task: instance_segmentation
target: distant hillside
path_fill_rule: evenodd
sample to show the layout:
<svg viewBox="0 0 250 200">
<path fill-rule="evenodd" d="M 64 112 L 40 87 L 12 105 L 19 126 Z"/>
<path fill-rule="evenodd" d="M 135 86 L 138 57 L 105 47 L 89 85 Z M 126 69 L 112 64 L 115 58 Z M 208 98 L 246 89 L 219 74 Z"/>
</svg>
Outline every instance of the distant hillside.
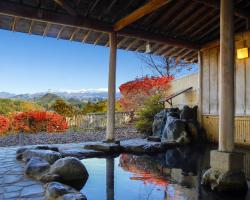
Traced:
<svg viewBox="0 0 250 200">
<path fill-rule="evenodd" d="M 51 93 L 48 93 L 36 99 L 35 101 L 40 105 L 47 109 L 49 109 L 52 104 L 58 99 L 60 99 L 60 97 L 56 95 Z"/>
<path fill-rule="evenodd" d="M 49 93 L 49 94 L 53 94 L 64 99 L 68 99 L 66 100 L 72 99 L 76 99 L 82 101 L 88 101 L 95 102 L 107 99 L 108 94 L 106 89 L 84 89 L 86 90 L 72 91 L 59 91 L 45 92 L 30 94 L 14 94 L 6 92 L 0 92 L 0 98 L 7 98 L 25 100 L 32 100 L 30 101 L 36 100 L 36 101 L 43 97 L 45 95 Z M 120 96 L 120 93 L 117 93 L 117 98 L 121 97 Z"/>
<path fill-rule="evenodd" d="M 44 108 L 36 103 L 32 102 L 29 102 L 20 100 L 4 99 L 0 99 L 0 114 L 2 115 L 6 115 L 13 112 L 18 112 L 31 111 L 40 110 L 44 110 Z"/>
</svg>

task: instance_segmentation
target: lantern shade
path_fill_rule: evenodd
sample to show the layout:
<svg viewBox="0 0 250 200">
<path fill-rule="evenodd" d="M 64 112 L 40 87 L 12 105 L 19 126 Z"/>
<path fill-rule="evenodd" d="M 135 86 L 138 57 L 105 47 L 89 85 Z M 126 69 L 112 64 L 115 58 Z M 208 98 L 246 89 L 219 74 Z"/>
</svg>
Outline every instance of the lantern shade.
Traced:
<svg viewBox="0 0 250 200">
<path fill-rule="evenodd" d="M 237 49 L 237 58 L 240 59 L 248 58 L 249 57 L 248 48 L 240 48 L 242 49 Z"/>
</svg>

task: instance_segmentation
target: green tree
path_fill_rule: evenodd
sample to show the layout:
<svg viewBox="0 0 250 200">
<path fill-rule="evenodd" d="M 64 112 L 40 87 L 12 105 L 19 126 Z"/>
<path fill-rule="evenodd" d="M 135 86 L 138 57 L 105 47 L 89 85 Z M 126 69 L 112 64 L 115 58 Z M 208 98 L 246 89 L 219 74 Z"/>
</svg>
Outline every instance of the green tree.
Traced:
<svg viewBox="0 0 250 200">
<path fill-rule="evenodd" d="M 76 114 L 76 109 L 71 105 L 62 99 L 58 99 L 51 105 L 50 109 L 51 109 L 57 113 L 66 117 L 70 117 Z"/>
<path fill-rule="evenodd" d="M 99 101 L 95 103 L 91 102 L 88 102 L 85 106 L 82 111 L 83 114 L 92 113 L 98 113 L 96 112 L 102 113 L 107 112 L 107 100 L 103 100 L 105 101 Z M 119 101 L 117 101 L 115 105 L 115 109 L 117 112 L 121 112 L 122 110 L 121 106 L 120 105 Z"/>
<path fill-rule="evenodd" d="M 136 119 L 135 126 L 137 130 L 143 133 L 150 135 L 152 134 L 152 125 L 154 120 L 154 116 L 163 109 L 164 109 L 164 105 L 161 103 L 158 102 L 162 99 L 162 94 L 157 94 L 153 96 L 146 100 L 145 101 L 143 105 L 141 106 L 140 107 L 136 113 Z"/>
</svg>

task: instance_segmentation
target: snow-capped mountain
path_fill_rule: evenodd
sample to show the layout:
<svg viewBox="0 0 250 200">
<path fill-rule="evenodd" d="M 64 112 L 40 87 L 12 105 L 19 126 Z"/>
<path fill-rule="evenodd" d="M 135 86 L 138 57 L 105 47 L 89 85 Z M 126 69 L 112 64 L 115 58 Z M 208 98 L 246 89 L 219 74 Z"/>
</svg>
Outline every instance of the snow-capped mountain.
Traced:
<svg viewBox="0 0 250 200">
<path fill-rule="evenodd" d="M 23 99 L 21 100 L 31 100 L 39 98 L 49 93 L 54 94 L 60 97 L 67 99 L 73 98 L 81 100 L 100 99 L 106 99 L 108 95 L 108 90 L 105 88 L 100 88 L 98 89 L 91 89 L 71 90 L 62 90 L 54 91 L 50 90 L 46 92 L 35 93 L 17 94 L 10 93 L 6 92 L 0 92 L 0 98 Z M 115 95 L 118 97 L 121 95 L 118 93 Z"/>
</svg>

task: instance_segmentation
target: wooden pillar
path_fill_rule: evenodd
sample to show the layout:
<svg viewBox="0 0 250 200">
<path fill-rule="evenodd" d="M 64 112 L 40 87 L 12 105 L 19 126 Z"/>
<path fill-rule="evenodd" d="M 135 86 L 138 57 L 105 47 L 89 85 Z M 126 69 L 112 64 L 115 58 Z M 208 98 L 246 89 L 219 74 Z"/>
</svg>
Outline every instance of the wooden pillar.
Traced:
<svg viewBox="0 0 250 200">
<path fill-rule="evenodd" d="M 234 97 L 234 29 L 233 12 L 234 8 L 233 1 L 221 0 L 220 19 L 220 70 L 219 79 L 220 95 L 219 104 L 220 102 L 219 111 L 219 151 L 233 152 L 234 147 L 234 108 L 235 104 Z"/>
<path fill-rule="evenodd" d="M 202 92 L 203 85 L 202 87 L 203 81 L 203 71 L 202 64 L 201 51 L 198 51 L 198 60 L 199 72 L 198 76 L 199 74 L 199 80 L 198 78 L 199 84 L 199 89 L 198 104 L 198 120 L 202 126 L 202 94 L 203 90 Z"/>
<path fill-rule="evenodd" d="M 108 102 L 107 119 L 106 141 L 114 141 L 115 121 L 115 107 L 116 87 L 116 63 L 117 43 L 117 36 L 115 32 L 113 32 L 109 34 L 110 49 L 109 66 L 109 70 L 108 89 Z"/>
</svg>

